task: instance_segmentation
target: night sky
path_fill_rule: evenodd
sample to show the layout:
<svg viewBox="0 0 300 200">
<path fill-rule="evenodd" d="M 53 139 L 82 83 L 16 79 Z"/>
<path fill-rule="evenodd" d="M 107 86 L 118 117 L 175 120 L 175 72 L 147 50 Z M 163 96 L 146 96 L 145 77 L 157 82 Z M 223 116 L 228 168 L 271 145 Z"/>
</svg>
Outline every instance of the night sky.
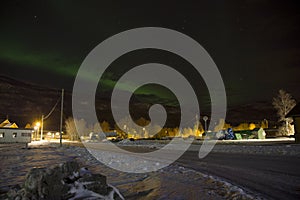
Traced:
<svg viewBox="0 0 300 200">
<path fill-rule="evenodd" d="M 1 3 L 0 20 L 1 29 L 0 34 L 0 58 L 1 74 L 17 79 L 56 88 L 64 88 L 71 91 L 78 68 L 85 57 L 94 47 L 107 38 L 122 31 L 134 28 L 151 26 L 168 28 L 176 30 L 188 35 L 200 43 L 212 57 L 221 72 L 227 92 L 229 105 L 235 105 L 258 101 L 270 101 L 280 88 L 287 90 L 299 101 L 300 97 L 299 85 L 300 63 L 300 10 L 297 1 L 267 1 L 263 0 L 249 1 L 183 1 L 179 3 L 172 1 L 51 1 L 42 0 L 30 1 L 12 0 Z M 187 77 L 193 82 L 195 89 L 201 91 L 205 87 L 199 78 L 195 77 L 187 63 L 166 52 L 146 50 L 142 52 L 133 52 L 122 57 L 112 64 L 110 72 L 106 74 L 103 81 L 107 87 L 113 85 L 120 75 L 134 65 L 154 61 L 170 65 L 184 72 Z M 149 94 L 152 87 L 140 89 L 141 94 Z M 160 92 L 156 87 L 155 92 Z"/>
</svg>

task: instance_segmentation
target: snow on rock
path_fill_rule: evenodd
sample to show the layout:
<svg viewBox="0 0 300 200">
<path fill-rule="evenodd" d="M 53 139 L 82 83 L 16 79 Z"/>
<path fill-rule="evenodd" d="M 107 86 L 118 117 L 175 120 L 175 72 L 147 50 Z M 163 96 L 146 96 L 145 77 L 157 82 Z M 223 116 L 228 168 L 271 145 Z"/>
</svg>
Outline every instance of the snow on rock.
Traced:
<svg viewBox="0 0 300 200">
<path fill-rule="evenodd" d="M 26 179 L 23 188 L 17 187 L 9 191 L 7 195 L 9 199 L 20 199 L 24 200 L 35 199 L 69 199 L 73 200 L 94 199 L 99 199 L 108 200 L 119 199 L 123 200 L 124 198 L 116 188 L 106 183 L 106 177 L 100 174 L 93 174 L 86 168 L 79 168 L 79 164 L 74 161 L 70 161 L 53 167 L 47 168 L 34 168 L 30 170 L 26 176 Z"/>
</svg>

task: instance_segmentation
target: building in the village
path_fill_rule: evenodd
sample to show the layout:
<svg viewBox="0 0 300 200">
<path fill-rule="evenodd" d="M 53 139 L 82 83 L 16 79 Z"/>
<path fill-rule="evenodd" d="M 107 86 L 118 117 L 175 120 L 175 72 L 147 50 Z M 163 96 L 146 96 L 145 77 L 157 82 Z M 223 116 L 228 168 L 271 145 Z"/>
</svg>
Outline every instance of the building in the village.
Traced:
<svg viewBox="0 0 300 200">
<path fill-rule="evenodd" d="M 299 103 L 285 116 L 288 117 L 292 117 L 293 119 L 295 133 L 294 134 L 295 138 L 295 142 L 298 143 L 300 143 L 300 103 Z"/>
<path fill-rule="evenodd" d="M 32 129 L 20 129 L 16 123 L 12 123 L 7 119 L 0 124 L 0 143 L 26 143 L 26 144 L 31 142 L 31 139 Z"/>
</svg>

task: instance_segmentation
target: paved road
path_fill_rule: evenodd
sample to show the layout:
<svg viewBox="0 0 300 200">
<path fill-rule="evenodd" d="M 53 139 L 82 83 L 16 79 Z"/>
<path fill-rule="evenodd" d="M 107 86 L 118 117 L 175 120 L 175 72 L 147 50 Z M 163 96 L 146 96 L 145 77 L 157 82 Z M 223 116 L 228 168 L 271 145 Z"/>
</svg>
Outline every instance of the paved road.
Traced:
<svg viewBox="0 0 300 200">
<path fill-rule="evenodd" d="M 219 146 L 214 146 L 218 151 L 213 151 L 206 157 L 200 160 L 198 157 L 199 145 L 192 145 L 188 151 L 184 153 L 184 155 L 176 161 L 179 164 L 197 171 L 222 178 L 233 184 L 241 187 L 245 190 L 259 197 L 263 197 L 266 199 L 286 199 L 291 200 L 296 199 L 300 199 L 300 156 L 291 154 L 281 155 L 274 150 L 286 147 L 279 144 L 276 145 L 269 145 L 273 150 L 270 155 L 259 154 L 224 153 L 219 150 L 225 147 Z M 98 150 L 99 149 L 112 152 L 111 150 L 102 145 L 94 147 Z M 168 158 L 177 150 L 171 150 L 166 152 L 164 158 Z M 239 145 L 231 146 L 229 148 L 239 147 L 232 152 L 242 151 L 243 147 Z M 251 145 L 251 148 L 247 146 L 247 152 L 250 150 L 260 149 L 259 146 Z M 133 151 L 141 152 L 140 149 L 133 146 L 127 148 Z M 297 151 L 300 150 L 300 146 L 293 146 L 293 151 Z M 290 146 L 288 150 L 292 150 Z M 154 160 L 157 158 L 151 158 Z"/>
<path fill-rule="evenodd" d="M 205 158 L 201 160 L 198 157 L 198 151 L 187 151 L 177 162 L 185 166 L 207 174 L 214 175 L 222 178 L 247 190 L 248 189 L 255 194 L 259 194 L 268 199 L 300 199 L 300 156 L 279 156 L 257 155 L 250 155 L 219 153 L 211 153 Z"/>
</svg>

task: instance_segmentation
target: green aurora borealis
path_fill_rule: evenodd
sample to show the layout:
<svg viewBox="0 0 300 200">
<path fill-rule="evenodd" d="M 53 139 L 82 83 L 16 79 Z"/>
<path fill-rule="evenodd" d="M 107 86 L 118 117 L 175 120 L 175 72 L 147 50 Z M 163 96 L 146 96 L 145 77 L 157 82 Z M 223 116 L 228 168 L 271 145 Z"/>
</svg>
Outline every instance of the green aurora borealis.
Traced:
<svg viewBox="0 0 300 200">
<path fill-rule="evenodd" d="M 113 2 L 91 1 L 84 3 L 80 1 L 25 1 L 13 0 L 2 3 L 0 18 L 1 29 L 0 34 L 0 56 L 1 74 L 10 77 L 56 88 L 64 88 L 71 90 L 78 68 L 85 57 L 94 47 L 107 38 L 122 31 L 138 27 L 150 26 L 165 27 L 183 32 L 198 41 L 209 53 L 219 68 L 223 78 L 227 92 L 229 105 L 243 104 L 255 101 L 270 100 L 280 88 L 285 89 L 293 94 L 296 98 L 300 97 L 298 88 L 300 32 L 299 27 L 300 15 L 297 3 L 293 1 L 283 3 L 270 1 L 202 2 L 195 2 L 183 4 L 168 1 L 160 2 Z M 134 66 L 149 62 L 156 62 L 166 64 L 175 68 L 181 72 L 191 81 L 201 101 L 206 104 L 209 100 L 205 84 L 199 75 L 194 74 L 190 66 L 182 61 L 160 52 L 137 53 L 137 56 L 127 56 L 112 64 L 110 76 L 106 76 L 101 80 L 104 91 L 111 90 L 122 73 Z M 173 101 L 173 97 L 165 89 L 155 86 L 144 86 L 135 93 L 145 95 L 155 95 L 165 100 L 169 98 Z M 124 85 L 117 89 L 125 90 L 128 86 Z"/>
</svg>

